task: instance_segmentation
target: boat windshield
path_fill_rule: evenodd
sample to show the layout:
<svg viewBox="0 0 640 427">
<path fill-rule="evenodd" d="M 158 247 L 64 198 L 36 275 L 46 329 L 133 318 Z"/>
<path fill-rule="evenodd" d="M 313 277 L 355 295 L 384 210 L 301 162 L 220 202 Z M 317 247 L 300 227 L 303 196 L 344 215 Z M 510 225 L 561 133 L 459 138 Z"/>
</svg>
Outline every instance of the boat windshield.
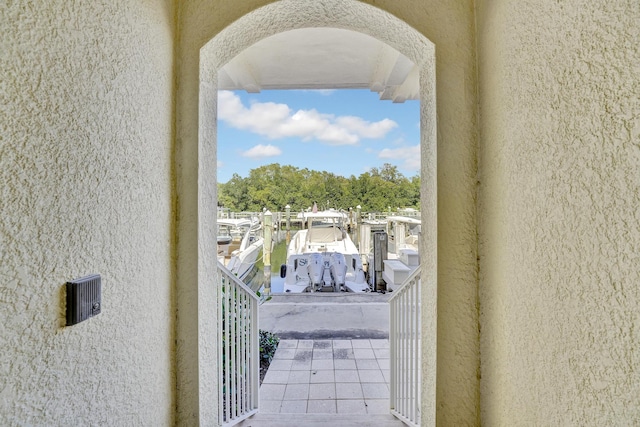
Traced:
<svg viewBox="0 0 640 427">
<path fill-rule="evenodd" d="M 235 239 L 241 239 L 249 228 L 249 226 L 222 224 L 218 224 L 218 236 L 228 236 Z"/>
<path fill-rule="evenodd" d="M 310 226 L 311 227 L 327 227 L 340 226 L 341 224 L 331 218 L 327 218 L 329 219 L 315 219 L 311 221 Z"/>
</svg>

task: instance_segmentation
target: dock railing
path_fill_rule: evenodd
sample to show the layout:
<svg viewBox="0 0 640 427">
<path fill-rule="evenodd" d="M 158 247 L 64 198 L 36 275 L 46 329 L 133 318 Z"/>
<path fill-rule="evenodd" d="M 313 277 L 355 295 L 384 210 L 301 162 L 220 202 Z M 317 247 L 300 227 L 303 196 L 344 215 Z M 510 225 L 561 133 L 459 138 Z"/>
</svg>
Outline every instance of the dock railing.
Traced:
<svg viewBox="0 0 640 427">
<path fill-rule="evenodd" d="M 221 294 L 217 299 L 219 306 L 218 331 L 219 337 L 218 350 L 219 376 L 219 383 L 222 391 L 219 395 L 219 425 L 230 426 L 234 425 L 258 412 L 259 392 L 259 362 L 260 358 L 258 318 L 259 297 L 218 261 L 218 290 Z"/>
<path fill-rule="evenodd" d="M 420 304 L 421 293 L 420 284 L 420 268 L 419 266 L 393 294 L 389 301 L 390 311 L 390 360 L 394 362 L 390 367 L 390 401 L 391 413 L 406 424 L 413 426 L 420 426 L 421 378 L 421 337 Z"/>
<path fill-rule="evenodd" d="M 385 220 L 390 216 L 400 216 L 416 218 L 420 219 L 420 211 L 410 210 L 391 210 L 393 211 L 370 212 L 359 212 L 357 216 L 354 211 L 343 211 L 353 215 L 352 221 L 356 221 L 356 216 L 361 220 Z M 262 217 L 263 212 L 253 212 L 249 211 L 237 212 L 233 212 L 226 208 L 218 210 L 217 218 L 228 218 L 249 219 Z M 285 227 L 287 212 L 277 211 L 273 210 L 272 214 L 274 221 L 272 222 L 280 227 Z M 302 225 L 302 219 L 298 218 L 298 214 L 303 213 L 299 211 L 290 211 L 289 215 L 291 223 L 301 227 Z"/>
</svg>

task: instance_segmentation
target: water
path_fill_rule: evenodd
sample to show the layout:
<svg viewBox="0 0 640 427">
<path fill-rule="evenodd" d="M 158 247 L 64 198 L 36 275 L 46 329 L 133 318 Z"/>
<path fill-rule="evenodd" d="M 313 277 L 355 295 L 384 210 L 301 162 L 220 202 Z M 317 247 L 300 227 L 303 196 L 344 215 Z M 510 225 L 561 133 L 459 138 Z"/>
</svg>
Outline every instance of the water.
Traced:
<svg viewBox="0 0 640 427">
<path fill-rule="evenodd" d="M 280 278 L 280 266 L 286 263 L 286 253 L 287 249 L 286 238 L 286 231 L 279 230 L 273 234 L 274 245 L 271 255 L 271 273 L 270 277 L 271 287 L 271 293 L 283 293 L 284 289 L 284 278 Z M 263 292 L 265 283 L 264 266 L 261 258 L 256 264 L 253 271 L 250 275 L 247 284 L 255 291 Z M 291 230 L 292 237 L 298 230 Z"/>
</svg>

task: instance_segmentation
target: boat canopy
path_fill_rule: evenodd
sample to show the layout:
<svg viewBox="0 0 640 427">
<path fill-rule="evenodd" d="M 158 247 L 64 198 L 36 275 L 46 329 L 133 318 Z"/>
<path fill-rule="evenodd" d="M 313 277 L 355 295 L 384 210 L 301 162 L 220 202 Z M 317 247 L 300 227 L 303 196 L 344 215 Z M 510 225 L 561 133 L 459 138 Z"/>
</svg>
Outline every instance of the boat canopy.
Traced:
<svg viewBox="0 0 640 427">
<path fill-rule="evenodd" d="M 417 225 L 422 223 L 420 219 L 403 216 L 389 216 L 385 218 L 387 221 L 400 222 Z"/>
<path fill-rule="evenodd" d="M 347 214 L 343 212 L 332 210 L 324 210 L 326 211 L 310 212 L 302 212 L 298 214 L 298 218 L 310 219 L 317 218 L 328 218 L 345 219 L 349 218 Z"/>
</svg>

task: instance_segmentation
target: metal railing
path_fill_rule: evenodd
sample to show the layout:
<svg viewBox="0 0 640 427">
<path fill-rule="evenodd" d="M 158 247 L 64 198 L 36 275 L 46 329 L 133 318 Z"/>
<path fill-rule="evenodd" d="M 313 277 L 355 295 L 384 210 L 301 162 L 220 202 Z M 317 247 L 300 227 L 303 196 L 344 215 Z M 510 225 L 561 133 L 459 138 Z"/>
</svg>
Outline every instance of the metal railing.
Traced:
<svg viewBox="0 0 640 427">
<path fill-rule="evenodd" d="M 390 368 L 390 399 L 391 413 L 400 419 L 406 424 L 414 426 L 420 426 L 421 378 L 421 336 L 420 303 L 421 294 L 420 283 L 420 267 L 418 267 L 401 286 L 395 291 L 389 301 L 390 311 L 390 359 L 393 363 Z"/>
<path fill-rule="evenodd" d="M 218 290 L 221 294 L 217 299 L 219 305 L 218 332 L 219 340 L 218 353 L 220 394 L 219 395 L 219 424 L 223 426 L 231 426 L 238 423 L 257 412 L 259 399 L 259 360 L 260 356 L 259 341 L 258 317 L 259 297 L 218 261 L 218 273 L 219 283 Z"/>
<path fill-rule="evenodd" d="M 401 216 L 421 219 L 421 212 L 413 210 L 395 210 L 393 211 L 367 212 L 360 212 L 360 216 L 361 220 L 386 220 L 387 217 L 392 216 Z M 262 212 L 253 212 L 249 211 L 237 212 L 233 212 L 225 208 L 218 211 L 217 218 L 239 218 L 249 219 L 262 216 Z M 273 211 L 272 213 L 273 217 L 283 221 L 286 217 L 286 212 L 282 211 Z M 296 220 L 298 214 L 303 212 L 297 211 L 290 211 L 289 215 L 292 220 Z M 343 211 L 348 214 L 350 211 Z M 355 215 L 355 211 L 351 211 Z"/>
</svg>

